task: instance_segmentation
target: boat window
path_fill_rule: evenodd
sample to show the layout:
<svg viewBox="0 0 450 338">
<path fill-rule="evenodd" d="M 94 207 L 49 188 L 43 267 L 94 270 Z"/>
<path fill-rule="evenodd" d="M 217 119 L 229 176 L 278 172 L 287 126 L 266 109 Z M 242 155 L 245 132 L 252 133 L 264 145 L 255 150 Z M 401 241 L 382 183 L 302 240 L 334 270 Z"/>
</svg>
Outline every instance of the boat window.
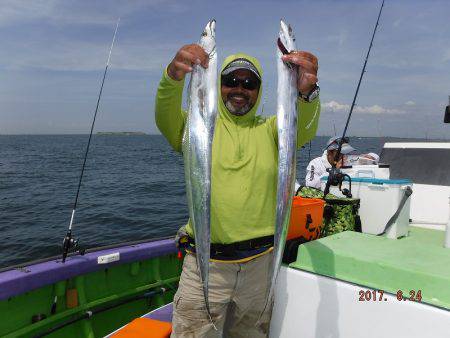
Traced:
<svg viewBox="0 0 450 338">
<path fill-rule="evenodd" d="M 441 185 L 450 186 L 450 149 L 440 148 L 383 148 L 380 158 L 380 162 L 386 163 L 390 164 L 390 179 L 411 179 L 414 183 L 434 185 Z"/>
</svg>

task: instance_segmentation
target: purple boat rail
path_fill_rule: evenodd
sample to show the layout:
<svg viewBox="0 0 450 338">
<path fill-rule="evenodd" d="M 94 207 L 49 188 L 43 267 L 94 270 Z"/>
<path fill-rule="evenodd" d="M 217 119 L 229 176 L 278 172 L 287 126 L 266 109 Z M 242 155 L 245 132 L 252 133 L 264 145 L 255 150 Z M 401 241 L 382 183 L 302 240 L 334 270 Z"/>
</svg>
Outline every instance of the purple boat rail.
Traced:
<svg viewBox="0 0 450 338">
<path fill-rule="evenodd" d="M 61 263 L 61 258 L 54 257 L 42 262 L 25 264 L 7 269 L 0 273 L 0 301 L 59 281 L 106 268 L 112 266 L 166 255 L 176 253 L 176 246 L 173 238 L 164 239 L 135 243 L 128 243 L 121 246 L 100 248 L 96 251 L 92 250 L 83 255 L 72 255 L 68 257 L 65 263 Z M 100 264 L 97 257 L 111 255 L 119 258 L 113 262 Z"/>
</svg>

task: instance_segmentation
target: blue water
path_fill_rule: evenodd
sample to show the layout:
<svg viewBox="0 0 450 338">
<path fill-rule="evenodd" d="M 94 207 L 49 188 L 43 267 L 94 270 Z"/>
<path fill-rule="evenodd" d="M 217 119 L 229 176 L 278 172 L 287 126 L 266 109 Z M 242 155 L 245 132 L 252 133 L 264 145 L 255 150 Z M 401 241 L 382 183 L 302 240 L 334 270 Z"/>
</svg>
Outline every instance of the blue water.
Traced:
<svg viewBox="0 0 450 338">
<path fill-rule="evenodd" d="M 92 141 L 76 212 L 73 231 L 85 248 L 171 235 L 188 219 L 185 193 L 183 163 L 181 155 L 173 151 L 162 136 L 134 136 L 94 135 Z M 88 135 L 33 135 L 3 136 L 0 140 L 0 267 L 60 254 L 62 240 L 68 228 Z M 312 143 L 311 152 L 308 145 L 298 154 L 297 174 L 299 181 L 303 181 L 306 165 L 310 159 L 320 155 L 327 137 L 317 137 Z M 380 151 L 383 139 L 375 138 L 353 138 L 352 145 L 362 152 Z"/>
</svg>

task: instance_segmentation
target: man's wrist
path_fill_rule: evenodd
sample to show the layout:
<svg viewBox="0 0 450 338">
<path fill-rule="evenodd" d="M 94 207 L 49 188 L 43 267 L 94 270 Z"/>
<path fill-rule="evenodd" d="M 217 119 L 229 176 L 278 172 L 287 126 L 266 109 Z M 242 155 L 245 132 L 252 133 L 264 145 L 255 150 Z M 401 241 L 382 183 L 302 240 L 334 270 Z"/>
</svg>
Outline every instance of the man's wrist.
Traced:
<svg viewBox="0 0 450 338">
<path fill-rule="evenodd" d="M 184 79 L 180 80 L 173 79 L 169 72 L 169 67 L 168 65 L 165 69 L 164 74 L 164 78 L 170 83 L 174 85 L 179 86 L 184 84 Z"/>
<path fill-rule="evenodd" d="M 173 73 L 172 68 L 172 63 L 170 63 L 167 67 L 167 74 L 171 79 L 175 81 L 179 81 Z"/>
<path fill-rule="evenodd" d="M 306 94 L 302 94 L 299 90 L 298 96 L 305 102 L 311 103 L 309 102 L 311 102 L 319 96 L 320 90 L 320 88 L 316 83 L 313 88 Z"/>
<path fill-rule="evenodd" d="M 308 94 L 315 88 L 317 84 L 314 84 L 310 86 L 306 89 L 300 90 L 300 89 L 298 90 L 299 96 L 303 96 Z"/>
</svg>

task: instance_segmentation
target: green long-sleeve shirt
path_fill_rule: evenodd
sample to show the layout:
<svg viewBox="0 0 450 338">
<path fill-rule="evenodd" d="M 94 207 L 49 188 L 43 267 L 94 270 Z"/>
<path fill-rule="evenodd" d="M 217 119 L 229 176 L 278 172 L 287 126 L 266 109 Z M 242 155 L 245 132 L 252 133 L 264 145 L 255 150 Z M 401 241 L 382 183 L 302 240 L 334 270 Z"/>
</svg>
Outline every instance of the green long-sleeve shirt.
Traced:
<svg viewBox="0 0 450 338">
<path fill-rule="evenodd" d="M 267 118 L 256 115 L 261 96 L 262 88 L 261 84 L 256 105 L 246 114 L 242 116 L 232 115 L 225 106 L 219 91 L 218 104 L 219 113 L 217 117 L 213 140 L 211 182 L 211 242 L 226 244 L 274 234 L 276 204 L 278 156 L 276 115 Z M 184 81 L 176 81 L 170 78 L 165 70 L 158 88 L 155 107 L 156 123 L 159 129 L 176 151 L 181 152 L 183 135 L 187 114 L 182 108 L 182 96 Z M 318 98 L 310 103 L 299 101 L 298 140 L 298 148 L 310 140 L 316 135 L 320 112 L 320 103 Z M 258 60 L 245 54 L 236 54 L 228 57 L 224 62 L 220 72 L 231 62 L 238 58 L 245 58 L 252 62 L 262 76 L 262 70 Z M 188 222 L 187 229 L 188 233 L 193 236 L 192 226 Z M 220 76 L 218 87 L 220 89 Z"/>
</svg>

